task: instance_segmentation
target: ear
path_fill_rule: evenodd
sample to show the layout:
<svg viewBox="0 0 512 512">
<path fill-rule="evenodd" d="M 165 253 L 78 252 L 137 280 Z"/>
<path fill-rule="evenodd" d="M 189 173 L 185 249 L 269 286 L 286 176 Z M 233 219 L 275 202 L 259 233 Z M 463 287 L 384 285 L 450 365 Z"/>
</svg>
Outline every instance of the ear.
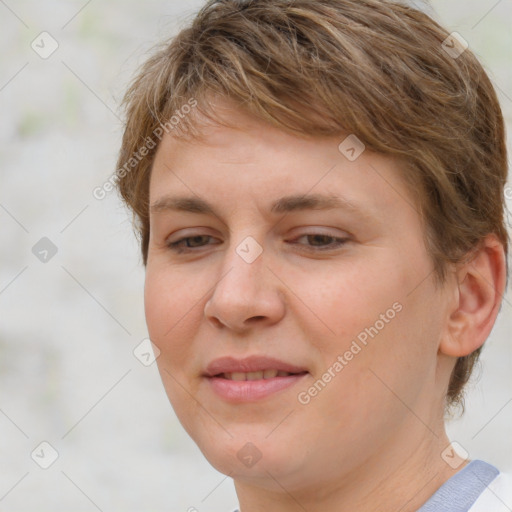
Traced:
<svg viewBox="0 0 512 512">
<path fill-rule="evenodd" d="M 487 339 L 493 327 L 499 311 L 506 284 L 506 261 L 503 245 L 495 235 L 491 234 L 483 239 L 478 249 L 473 254 L 470 261 L 465 262 L 456 272 L 456 280 L 454 292 L 454 300 L 448 313 L 447 330 L 448 335 L 443 337 L 439 349 L 441 353 L 455 357 L 460 357 L 468 355 L 480 347 Z"/>
</svg>

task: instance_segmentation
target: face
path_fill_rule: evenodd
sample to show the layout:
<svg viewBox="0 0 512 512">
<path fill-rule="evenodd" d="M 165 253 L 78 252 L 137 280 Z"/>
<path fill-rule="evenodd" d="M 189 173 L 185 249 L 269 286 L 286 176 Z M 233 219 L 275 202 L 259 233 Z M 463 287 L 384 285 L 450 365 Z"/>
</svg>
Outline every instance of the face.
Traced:
<svg viewBox="0 0 512 512">
<path fill-rule="evenodd" d="M 224 115 L 237 129 L 210 125 L 204 129 L 204 140 L 185 142 L 165 135 L 155 157 L 150 186 L 150 236 L 145 289 L 146 318 L 151 339 L 161 352 L 157 362 L 165 389 L 179 420 L 213 466 L 236 479 L 278 489 L 269 472 L 288 490 L 350 475 L 386 456 L 406 458 L 430 434 L 424 425 L 437 422 L 443 394 L 436 372 L 438 344 L 443 332 L 445 296 L 434 285 L 431 262 L 425 250 L 420 220 L 412 199 L 400 177 L 396 160 L 364 151 L 354 161 L 355 151 L 342 152 L 338 147 L 347 135 L 331 138 L 301 138 L 279 130 L 227 107 Z"/>
</svg>

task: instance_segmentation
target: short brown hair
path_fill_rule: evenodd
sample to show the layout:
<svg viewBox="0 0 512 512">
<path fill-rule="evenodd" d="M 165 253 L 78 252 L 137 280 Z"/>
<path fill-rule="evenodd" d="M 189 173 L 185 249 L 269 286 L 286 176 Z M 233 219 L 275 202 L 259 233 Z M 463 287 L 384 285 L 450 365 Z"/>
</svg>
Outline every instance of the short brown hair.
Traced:
<svg viewBox="0 0 512 512">
<path fill-rule="evenodd" d="M 127 120 L 117 167 L 118 186 L 123 199 L 133 211 L 141 244 L 143 261 L 146 265 L 149 239 L 149 182 L 153 158 L 159 143 L 148 144 L 142 158 L 139 149 L 162 133 L 162 125 L 176 136 L 199 137 L 196 114 L 184 115 L 184 105 L 191 104 L 205 117 L 216 120 L 211 98 L 219 95 L 237 103 L 243 110 L 284 130 L 308 136 L 356 135 L 370 150 L 400 159 L 404 164 L 400 171 L 412 194 L 424 226 L 425 245 L 433 263 L 436 283 L 445 282 L 448 264 L 465 261 L 488 233 L 496 234 L 508 254 L 508 237 L 504 216 L 504 189 L 507 177 L 507 159 L 503 117 L 494 88 L 480 63 L 468 48 L 457 56 L 447 51 L 449 33 L 426 14 L 396 1 L 376 0 L 211 0 L 203 7 L 187 28 L 159 47 L 143 65 L 124 97 Z M 462 392 L 482 348 L 457 360 L 449 383 L 446 404 L 464 406 Z M 173 117 L 179 121 L 178 130 L 169 122 Z"/>
</svg>

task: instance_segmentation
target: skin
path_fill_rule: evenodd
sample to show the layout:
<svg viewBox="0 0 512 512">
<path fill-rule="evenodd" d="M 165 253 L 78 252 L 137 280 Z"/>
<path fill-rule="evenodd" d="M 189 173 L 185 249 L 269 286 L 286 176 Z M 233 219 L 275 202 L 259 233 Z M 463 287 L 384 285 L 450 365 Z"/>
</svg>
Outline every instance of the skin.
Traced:
<svg viewBox="0 0 512 512">
<path fill-rule="evenodd" d="M 164 386 L 178 419 L 212 465 L 233 478 L 242 512 L 390 510 L 415 511 L 448 479 L 468 463 L 462 459 L 454 470 L 440 455 L 449 444 L 443 421 L 444 397 L 456 358 L 470 353 L 485 341 L 495 321 L 505 283 L 504 249 L 492 234 L 487 237 L 471 263 L 451 268 L 446 285 L 437 288 L 423 238 L 423 229 L 412 199 L 398 173 L 398 161 L 365 151 L 352 163 L 337 148 L 345 136 L 313 139 L 285 133 L 220 102 L 218 111 L 237 129 L 205 123 L 202 141 L 184 141 L 165 135 L 156 153 L 150 185 L 150 204 L 155 204 L 167 195 L 189 195 L 206 199 L 214 205 L 217 215 L 166 210 L 152 211 L 145 291 L 146 316 L 150 337 L 161 352 L 157 362 Z M 253 403 L 230 404 L 215 395 L 201 373 L 211 360 L 227 355 L 239 358 L 262 353 L 307 368 L 305 382 Z M 284 195 L 295 194 L 327 193 L 345 197 L 367 208 L 369 218 L 343 210 L 308 210 L 272 215 L 268 205 Z M 315 383 L 351 345 L 357 335 L 372 325 L 396 302 L 403 307 L 306 406 L 298 402 L 297 395 Z M 249 235 L 264 249 L 261 255 L 250 265 L 236 253 L 237 246 Z M 260 461 L 248 468 L 236 455 L 250 441 L 261 455 Z M 196 246 L 181 254 L 171 250 L 167 243 L 198 235 Z M 336 237 L 349 239 L 334 249 Z M 333 237 L 316 239 L 305 234 L 321 234 Z"/>
</svg>

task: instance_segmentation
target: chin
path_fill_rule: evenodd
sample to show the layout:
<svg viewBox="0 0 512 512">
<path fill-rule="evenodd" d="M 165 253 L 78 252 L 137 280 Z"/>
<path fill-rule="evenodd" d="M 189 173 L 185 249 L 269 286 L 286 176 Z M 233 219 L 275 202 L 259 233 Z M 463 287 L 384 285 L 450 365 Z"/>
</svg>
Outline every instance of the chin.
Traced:
<svg viewBox="0 0 512 512">
<path fill-rule="evenodd" d="M 287 443 L 276 436 L 273 440 L 264 438 L 268 435 L 268 430 L 257 436 L 254 432 L 238 433 L 233 428 L 233 438 L 226 439 L 226 435 L 224 431 L 221 439 L 211 440 L 203 443 L 196 441 L 197 445 L 210 464 L 218 471 L 235 479 L 257 482 L 266 482 L 273 488 L 275 484 L 272 480 L 272 476 L 282 481 L 288 476 L 294 473 L 306 461 L 298 460 L 297 452 L 291 451 Z"/>
</svg>

